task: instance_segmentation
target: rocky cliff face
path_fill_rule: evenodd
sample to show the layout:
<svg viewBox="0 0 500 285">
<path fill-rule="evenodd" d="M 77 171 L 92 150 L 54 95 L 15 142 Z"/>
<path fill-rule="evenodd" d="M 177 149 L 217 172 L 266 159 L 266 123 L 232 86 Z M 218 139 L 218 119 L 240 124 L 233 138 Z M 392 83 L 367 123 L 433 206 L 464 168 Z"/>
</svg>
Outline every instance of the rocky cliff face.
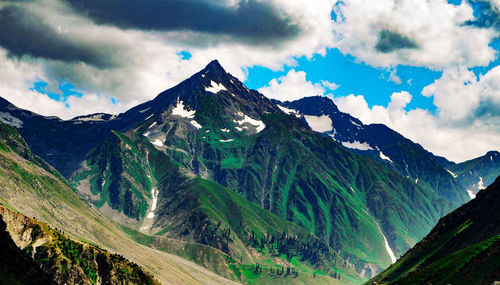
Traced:
<svg viewBox="0 0 500 285">
<path fill-rule="evenodd" d="M 30 261 L 25 264 L 33 263 L 37 268 L 42 270 L 44 275 L 50 277 L 56 284 L 159 284 L 150 274 L 145 272 L 137 265 L 116 254 L 112 254 L 91 244 L 71 239 L 60 232 L 51 228 L 45 224 L 8 209 L 0 205 L 0 214 L 2 218 L 2 222 L 6 224 L 6 229 L 16 246 L 20 249 L 19 254 Z"/>
</svg>

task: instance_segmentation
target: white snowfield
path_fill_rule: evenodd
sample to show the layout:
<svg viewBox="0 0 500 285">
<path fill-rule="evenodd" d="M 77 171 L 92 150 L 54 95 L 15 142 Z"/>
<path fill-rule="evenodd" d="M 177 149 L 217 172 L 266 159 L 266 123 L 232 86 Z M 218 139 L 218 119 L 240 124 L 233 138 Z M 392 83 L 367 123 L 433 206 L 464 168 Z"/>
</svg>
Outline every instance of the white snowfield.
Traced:
<svg viewBox="0 0 500 285">
<path fill-rule="evenodd" d="M 233 139 L 229 139 L 225 140 L 221 140 L 219 141 L 225 143 L 228 142 L 232 142 L 235 140 Z"/>
<path fill-rule="evenodd" d="M 238 112 L 237 115 L 243 117 L 243 119 L 241 120 L 236 120 L 232 121 L 243 127 L 238 128 L 236 127 L 237 131 L 241 129 L 241 132 L 243 128 L 247 128 L 246 126 L 242 126 L 242 125 L 247 124 L 249 124 L 255 127 L 256 128 L 256 132 L 258 133 L 265 129 L 266 126 L 262 121 L 253 119 L 247 115 L 243 114 L 242 112 Z"/>
<path fill-rule="evenodd" d="M 212 80 L 211 81 L 211 85 L 210 87 L 206 87 L 205 90 L 212 93 L 217 94 L 219 92 L 224 90 L 227 91 L 226 87 L 220 83 L 217 83 Z"/>
<path fill-rule="evenodd" d="M 186 118 L 193 119 L 195 115 L 196 111 L 195 110 L 191 111 L 188 111 L 185 107 L 183 103 L 183 101 L 179 101 L 179 99 L 178 99 L 176 107 L 175 106 L 172 110 L 172 115 L 180 116 L 184 118 Z"/>
<path fill-rule="evenodd" d="M 364 142 L 362 143 L 356 140 L 357 141 L 351 142 L 341 142 L 343 146 L 347 147 L 348 148 L 362 150 L 373 150 L 373 148 L 366 142 Z"/>
<path fill-rule="evenodd" d="M 325 115 L 319 116 L 315 116 L 305 115 L 304 117 L 306 121 L 311 128 L 313 130 L 321 133 L 331 131 L 333 130 L 333 125 L 332 121 L 329 116 Z"/>
</svg>

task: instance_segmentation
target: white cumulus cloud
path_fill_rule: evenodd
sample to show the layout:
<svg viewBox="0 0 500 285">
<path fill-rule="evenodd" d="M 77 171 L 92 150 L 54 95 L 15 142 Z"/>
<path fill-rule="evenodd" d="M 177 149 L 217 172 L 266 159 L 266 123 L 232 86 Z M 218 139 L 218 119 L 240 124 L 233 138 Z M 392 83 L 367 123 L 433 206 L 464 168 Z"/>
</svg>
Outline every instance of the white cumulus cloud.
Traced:
<svg viewBox="0 0 500 285">
<path fill-rule="evenodd" d="M 334 31 L 336 38 L 335 46 L 344 53 L 348 53 L 373 66 L 384 67 L 403 65 L 425 66 L 435 69 L 442 69 L 452 66 L 482 66 L 486 65 L 495 58 L 495 50 L 488 45 L 497 36 L 497 32 L 492 28 L 482 28 L 465 24 L 474 19 L 473 10 L 465 0 L 459 5 L 450 4 L 445 0 L 380 0 L 374 1 L 352 0 L 337 1 L 334 10 L 337 16 Z M 377 49 L 377 44 L 384 44 Z M 381 41 L 383 34 L 385 38 Z"/>
<path fill-rule="evenodd" d="M 433 114 L 428 111 L 421 109 L 415 109 L 408 111 L 404 109 L 411 100 L 412 96 L 407 92 L 404 91 L 392 94 L 390 103 L 386 107 L 378 105 L 372 106 L 371 109 L 362 95 L 350 95 L 333 99 L 341 111 L 349 113 L 358 118 L 365 123 L 382 123 L 395 130 L 411 140 L 420 144 L 425 148 L 435 154 L 443 156 L 451 160 L 458 162 L 484 155 L 487 151 L 500 149 L 500 135 L 498 131 L 498 126 L 490 124 L 488 120 L 477 120 L 467 124 L 457 124 L 453 121 Z"/>
<path fill-rule="evenodd" d="M 279 78 L 271 80 L 267 86 L 259 89 L 260 92 L 269 98 L 276 99 L 282 101 L 292 101 L 307 97 L 321 95 L 325 94 L 325 88 L 319 83 L 314 84 L 306 79 L 306 73 L 303 71 L 296 71 L 292 68 L 286 75 Z"/>
</svg>

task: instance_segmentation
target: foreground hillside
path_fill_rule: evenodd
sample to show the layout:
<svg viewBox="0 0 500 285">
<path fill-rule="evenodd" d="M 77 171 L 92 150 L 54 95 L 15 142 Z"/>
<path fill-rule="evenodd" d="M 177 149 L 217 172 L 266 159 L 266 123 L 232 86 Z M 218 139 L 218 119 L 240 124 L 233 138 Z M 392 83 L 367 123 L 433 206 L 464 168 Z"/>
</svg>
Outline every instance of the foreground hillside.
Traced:
<svg viewBox="0 0 500 285">
<path fill-rule="evenodd" d="M 98 283 L 117 284 L 159 284 L 149 273 L 145 273 L 140 267 L 119 255 L 110 253 L 93 245 L 72 239 L 42 223 L 21 214 L 0 206 L 0 216 L 2 220 L 1 224 L 5 223 L 8 232 L 15 244 L 23 251 L 11 257 L 22 256 L 24 260 L 19 266 L 26 266 L 32 263 L 25 259 L 31 258 L 37 268 L 41 268 L 44 274 L 40 274 L 42 278 L 47 275 L 58 284 L 94 284 Z M 37 280 L 38 276 L 31 276 L 25 281 Z"/>
<path fill-rule="evenodd" d="M 495 281 L 500 280 L 500 203 L 500 176 L 494 183 L 484 190 L 480 191 L 475 199 L 459 208 L 440 220 L 430 234 L 409 251 L 396 263 L 367 283 L 376 282 L 384 284 L 491 284 Z"/>
<path fill-rule="evenodd" d="M 79 240 L 88 241 L 112 252 L 117 253 L 138 264 L 150 272 L 163 284 L 191 284 L 214 283 L 227 284 L 231 282 L 199 266 L 178 257 L 142 246 L 131 239 L 112 223 L 104 217 L 94 211 L 92 207 L 82 201 L 55 170 L 31 152 L 22 138 L 13 128 L 0 123 L 0 202 L 7 207 L 44 222 L 54 228 L 63 230 L 65 235 L 71 236 L 71 241 Z M 82 244 L 70 242 L 77 247 L 87 247 Z M 55 232 L 48 230 L 53 233 L 53 237 L 58 236 Z"/>
<path fill-rule="evenodd" d="M 0 219 L 0 249 L 1 247 L 0 256 L 0 279 L 3 284 L 56 284 L 46 273 L 42 271 L 36 263 L 24 252 L 19 249 L 12 239 L 7 229 L 7 226 L 1 217 Z"/>
<path fill-rule="evenodd" d="M 79 199 L 55 170 L 32 153 L 19 135 L 13 128 L 0 124 L 1 137 L 0 166 L 0 198 L 4 204 L 37 217 L 81 240 L 88 240 L 131 258 L 152 271 L 163 284 L 178 283 L 230 283 L 224 279 L 204 269 L 174 256 L 149 249 L 141 245 L 172 253 L 192 261 L 226 278 L 245 283 L 269 282 L 291 284 L 307 284 L 312 282 L 320 284 L 332 284 L 339 283 L 337 275 L 342 271 L 343 283 L 358 283 L 362 280 L 346 262 L 323 242 L 299 227 L 283 220 L 252 204 L 230 190 L 215 183 L 183 174 L 178 166 L 168 160 L 163 153 L 157 150 L 146 140 L 139 137 L 129 137 L 115 133 L 109 143 L 118 149 L 129 149 L 120 153 L 129 158 L 135 155 L 135 163 L 151 163 L 146 165 L 161 194 L 160 198 L 175 207 L 166 212 L 148 210 L 171 223 L 162 228 L 171 228 L 160 233 L 146 218 L 141 225 L 142 233 L 126 226 L 117 227 L 96 213 Z M 61 247 L 60 236 L 53 231 L 48 230 L 56 248 Z M 77 242 L 75 247 L 84 248 L 88 247 Z M 56 269 L 65 268 L 59 264 Z M 70 239 L 64 238 L 63 244 Z"/>
</svg>

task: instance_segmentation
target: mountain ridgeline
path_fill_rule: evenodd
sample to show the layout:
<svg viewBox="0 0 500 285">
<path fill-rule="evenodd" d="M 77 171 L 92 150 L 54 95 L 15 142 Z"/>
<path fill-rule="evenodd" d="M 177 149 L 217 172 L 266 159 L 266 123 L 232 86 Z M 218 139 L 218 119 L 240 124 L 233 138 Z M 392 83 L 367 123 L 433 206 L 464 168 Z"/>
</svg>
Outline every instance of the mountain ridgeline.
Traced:
<svg viewBox="0 0 500 285">
<path fill-rule="evenodd" d="M 426 235 L 440 218 L 470 199 L 466 188 L 456 175 L 488 169 L 488 174 L 481 174 L 485 180 L 493 176 L 499 164 L 470 163 L 461 171 L 456 164 L 441 159 L 383 125 L 364 125 L 359 120 L 339 111 L 331 99 L 323 97 L 311 97 L 292 102 L 271 101 L 255 90 L 251 90 L 224 70 L 216 60 L 205 68 L 176 86 L 161 93 L 155 98 L 117 116 L 98 114 L 82 116 L 66 121 L 42 116 L 20 109 L 5 101 L 0 101 L 0 121 L 15 126 L 31 149 L 24 157 L 33 161 L 72 188 L 101 215 L 119 225 L 120 231 L 141 244 L 184 257 L 228 279 L 245 283 L 273 282 L 278 283 L 359 283 L 374 276 L 393 262 Z"/>
<path fill-rule="evenodd" d="M 312 128 L 329 136 L 354 152 L 368 156 L 414 181 L 418 185 L 431 191 L 451 202 L 456 206 L 470 200 L 464 187 L 460 182 L 456 180 L 453 174 L 441 165 L 438 158 L 424 148 L 384 125 L 380 124 L 372 124 L 366 125 L 357 119 L 346 113 L 341 112 L 330 98 L 319 96 L 305 98 L 291 102 L 285 102 L 273 101 L 287 113 L 291 113 L 309 123 Z"/>
<path fill-rule="evenodd" d="M 377 282 L 383 284 L 492 284 L 500 279 L 500 206 L 498 202 L 500 198 L 500 176 L 487 188 L 480 191 L 475 199 L 462 206 L 440 220 L 431 232 L 413 248 L 406 253 L 401 259 L 376 277 L 368 283 Z"/>
</svg>

